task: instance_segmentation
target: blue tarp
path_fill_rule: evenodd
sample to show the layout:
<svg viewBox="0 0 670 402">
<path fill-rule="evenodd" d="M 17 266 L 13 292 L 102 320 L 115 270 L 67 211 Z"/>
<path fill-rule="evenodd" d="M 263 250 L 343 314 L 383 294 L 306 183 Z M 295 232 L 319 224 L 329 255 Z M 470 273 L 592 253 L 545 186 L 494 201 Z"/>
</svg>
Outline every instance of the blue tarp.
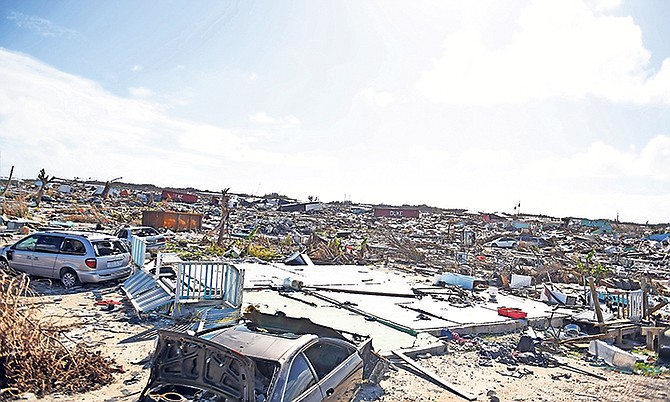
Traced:
<svg viewBox="0 0 670 402">
<path fill-rule="evenodd" d="M 655 234 L 648 237 L 649 240 L 657 241 L 660 242 L 668 240 L 669 237 L 670 239 L 670 233 L 666 233 L 662 234 Z"/>
</svg>

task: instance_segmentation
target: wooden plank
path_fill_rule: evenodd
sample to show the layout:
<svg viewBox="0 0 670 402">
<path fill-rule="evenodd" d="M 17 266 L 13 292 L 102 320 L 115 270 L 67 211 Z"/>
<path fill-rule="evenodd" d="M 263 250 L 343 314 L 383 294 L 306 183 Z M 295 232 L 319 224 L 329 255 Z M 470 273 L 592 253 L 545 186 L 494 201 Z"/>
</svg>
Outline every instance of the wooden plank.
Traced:
<svg viewBox="0 0 670 402">
<path fill-rule="evenodd" d="M 568 344 L 582 342 L 589 342 L 593 340 L 599 340 L 613 338 L 617 338 L 620 345 L 621 343 L 621 337 L 625 335 L 635 334 L 640 332 L 640 328 L 636 326 L 628 326 L 630 327 L 612 329 L 607 331 L 608 332 L 595 335 L 591 335 L 561 340 L 560 343 L 563 344 Z"/>
<path fill-rule="evenodd" d="M 603 324 L 604 321 L 597 293 L 594 282 L 594 278 L 589 276 L 588 280 L 592 298 L 594 304 L 595 310 L 598 320 L 599 324 Z"/>
<path fill-rule="evenodd" d="M 649 315 L 651 315 L 662 308 L 668 304 L 668 300 L 664 300 L 662 301 L 651 309 L 648 314 Z"/>
<path fill-rule="evenodd" d="M 469 401 L 475 401 L 477 397 L 465 391 L 458 389 L 457 387 L 443 379 L 436 374 L 422 367 L 413 360 L 400 351 L 392 351 L 392 353 L 401 359 L 415 369 L 429 377 L 433 380 L 438 383 L 444 388 L 449 391 Z"/>
</svg>

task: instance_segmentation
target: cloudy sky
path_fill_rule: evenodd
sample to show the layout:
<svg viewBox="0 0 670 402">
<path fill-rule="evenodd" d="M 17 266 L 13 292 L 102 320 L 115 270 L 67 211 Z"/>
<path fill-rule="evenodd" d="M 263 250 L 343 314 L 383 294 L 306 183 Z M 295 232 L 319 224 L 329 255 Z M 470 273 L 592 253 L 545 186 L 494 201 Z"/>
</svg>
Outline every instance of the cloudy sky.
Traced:
<svg viewBox="0 0 670 402">
<path fill-rule="evenodd" d="M 520 200 L 522 212 L 610 219 L 651 223 L 670 221 L 670 27 L 670 2 L 662 0 L 438 1 L 116 1 L 112 2 L 3 0 L 0 4 L 0 175 L 6 176 L 13 164 L 19 177 L 33 178 L 41 167 L 57 177 L 107 180 L 121 176 L 128 182 L 206 189 L 259 194 L 277 192 L 303 199 L 312 194 L 324 201 L 349 199 L 354 202 L 431 205 L 448 208 L 511 212 Z"/>
</svg>

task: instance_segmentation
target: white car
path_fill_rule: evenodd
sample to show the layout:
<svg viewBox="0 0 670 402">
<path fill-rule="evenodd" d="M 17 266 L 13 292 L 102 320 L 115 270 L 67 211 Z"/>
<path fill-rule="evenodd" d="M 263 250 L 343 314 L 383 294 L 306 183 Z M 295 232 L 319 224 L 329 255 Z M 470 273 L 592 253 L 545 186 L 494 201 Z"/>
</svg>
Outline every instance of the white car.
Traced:
<svg viewBox="0 0 670 402">
<path fill-rule="evenodd" d="M 144 239 L 146 244 L 146 252 L 154 253 L 166 247 L 166 240 L 165 236 L 152 227 L 148 226 L 131 226 L 122 228 L 116 232 L 115 236 L 126 241 L 129 246 L 132 241 L 132 237 L 140 237 Z"/>
<path fill-rule="evenodd" d="M 501 237 L 501 238 L 494 240 L 490 242 L 490 245 L 494 247 L 505 248 L 514 248 L 517 244 L 517 240 L 513 238 L 505 237 Z"/>
</svg>

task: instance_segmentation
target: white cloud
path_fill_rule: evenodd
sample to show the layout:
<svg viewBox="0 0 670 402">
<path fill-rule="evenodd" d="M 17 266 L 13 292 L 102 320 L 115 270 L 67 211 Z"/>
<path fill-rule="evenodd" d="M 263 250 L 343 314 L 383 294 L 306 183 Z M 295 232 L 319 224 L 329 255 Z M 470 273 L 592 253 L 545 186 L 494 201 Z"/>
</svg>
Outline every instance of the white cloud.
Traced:
<svg viewBox="0 0 670 402">
<path fill-rule="evenodd" d="M 300 120 L 296 117 L 292 115 L 289 115 L 277 118 L 269 116 L 266 112 L 258 112 L 248 117 L 251 121 L 258 124 L 265 125 L 275 125 L 281 128 L 288 129 L 298 127 L 300 124 Z"/>
<path fill-rule="evenodd" d="M 384 108 L 396 102 L 396 98 L 392 93 L 382 91 L 378 91 L 371 87 L 369 87 L 359 92 L 359 95 L 362 100 L 377 107 Z"/>
<path fill-rule="evenodd" d="M 271 117 L 265 112 L 258 112 L 251 116 L 250 115 L 250 120 L 253 122 L 260 124 L 272 124 L 276 122 L 276 119 Z"/>
<path fill-rule="evenodd" d="M 5 17 L 9 20 L 14 21 L 17 26 L 35 32 L 44 37 L 57 37 L 64 36 L 70 38 L 76 36 L 76 31 L 58 26 L 51 21 L 38 16 L 28 15 L 18 12 L 11 12 Z"/>
<path fill-rule="evenodd" d="M 120 175 L 130 181 L 166 185 L 191 185 L 203 188 L 218 185 L 223 178 L 211 175 L 207 172 L 243 170 L 249 175 L 264 175 L 270 180 L 275 180 L 282 173 L 273 168 L 279 165 L 301 169 L 324 159 L 307 153 L 304 158 L 292 158 L 259 148 L 252 133 L 174 118 L 165 113 L 164 107 L 138 99 L 124 98 L 112 95 L 94 82 L 56 70 L 26 56 L 0 49 L 0 147 L 3 151 L 3 165 L 17 165 L 17 170 L 34 176 L 42 168 L 59 177 L 91 177 L 103 179 Z M 246 190 L 247 177 L 227 175 L 220 185 Z M 286 119 L 287 124 L 296 124 L 290 119 Z"/>
<path fill-rule="evenodd" d="M 281 120 L 281 127 L 286 129 L 298 127 L 300 124 L 300 120 L 296 117 L 292 115 L 286 115 L 288 116 L 284 116 Z"/>
<path fill-rule="evenodd" d="M 141 65 L 137 64 L 131 67 L 131 71 L 134 72 L 139 72 L 143 70 L 143 67 Z"/>
<path fill-rule="evenodd" d="M 663 135 L 658 135 L 650 140 L 641 150 L 637 152 L 633 147 L 629 150 L 621 150 L 602 141 L 593 142 L 586 150 L 564 158 L 558 158 L 552 157 L 534 162 L 530 171 L 535 172 L 537 177 L 578 178 L 591 178 L 612 179 L 624 177 L 635 178 L 643 178 L 657 180 L 665 180 L 670 179 L 670 172 L 667 168 L 667 162 L 670 158 L 670 137 Z"/>
<path fill-rule="evenodd" d="M 595 9 L 598 11 L 609 11 L 614 10 L 618 8 L 622 5 L 623 1 L 624 0 L 595 0 Z"/>
<path fill-rule="evenodd" d="M 256 73 L 253 72 L 248 75 L 248 81 L 253 83 L 254 82 L 257 80 L 258 76 Z"/>
<path fill-rule="evenodd" d="M 155 93 L 154 92 L 147 88 L 143 87 L 131 87 L 128 89 L 131 96 L 136 97 L 147 97 L 151 96 Z"/>
<path fill-rule="evenodd" d="M 615 102 L 670 102 L 670 61 L 655 75 L 650 74 L 650 55 L 643 45 L 641 30 L 630 17 L 618 17 L 597 13 L 581 0 L 535 1 L 520 12 L 516 21 L 518 29 L 509 41 L 498 47 L 486 46 L 486 41 L 479 32 L 463 30 L 447 37 L 444 44 L 444 54 L 434 62 L 434 66 L 423 73 L 415 87 L 425 96 L 434 101 L 458 104 L 486 104 L 519 103 L 556 97 L 574 99 L 595 96 Z"/>
</svg>

